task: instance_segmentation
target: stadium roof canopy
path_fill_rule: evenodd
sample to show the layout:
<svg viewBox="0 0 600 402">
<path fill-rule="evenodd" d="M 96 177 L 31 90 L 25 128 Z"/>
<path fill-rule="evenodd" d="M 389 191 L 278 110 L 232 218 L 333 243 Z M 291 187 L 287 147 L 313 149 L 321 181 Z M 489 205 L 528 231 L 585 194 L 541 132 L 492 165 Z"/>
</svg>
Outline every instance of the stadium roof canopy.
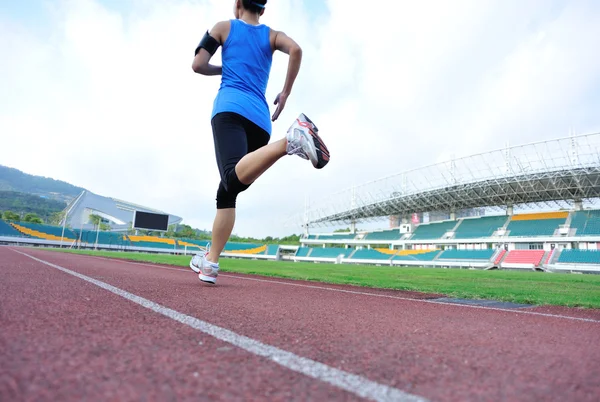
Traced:
<svg viewBox="0 0 600 402">
<path fill-rule="evenodd" d="M 303 220 L 304 225 L 319 226 L 331 224 L 352 223 L 377 219 L 394 215 L 405 216 L 413 213 L 441 211 L 451 212 L 469 208 L 484 207 L 503 209 L 509 207 L 567 207 L 576 202 L 600 198 L 600 133 L 595 133 L 537 142 L 525 145 L 509 147 L 427 166 L 382 178 L 335 194 L 305 212 Z"/>
<path fill-rule="evenodd" d="M 108 197 L 101 196 L 85 190 L 69 204 L 65 210 L 67 211 L 66 224 L 75 229 L 81 229 L 88 230 L 94 227 L 89 218 L 93 214 L 98 215 L 108 222 L 112 230 L 127 230 L 131 228 L 135 210 L 136 211 L 164 214 L 168 213 L 151 208 L 139 205 L 129 202 Z M 181 223 L 182 218 L 174 215 L 169 214 L 168 223 L 169 225 Z"/>
</svg>

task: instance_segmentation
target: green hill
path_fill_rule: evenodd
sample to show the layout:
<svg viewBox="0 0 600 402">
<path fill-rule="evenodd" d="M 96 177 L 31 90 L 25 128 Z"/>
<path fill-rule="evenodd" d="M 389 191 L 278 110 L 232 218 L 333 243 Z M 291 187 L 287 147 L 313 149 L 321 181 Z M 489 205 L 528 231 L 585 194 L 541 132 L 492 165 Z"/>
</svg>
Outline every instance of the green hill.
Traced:
<svg viewBox="0 0 600 402">
<path fill-rule="evenodd" d="M 0 214 L 5 211 L 9 211 L 17 213 L 22 217 L 28 213 L 35 213 L 46 222 L 48 223 L 52 214 L 62 211 L 66 206 L 66 202 L 52 199 L 47 199 L 37 195 L 23 193 L 11 191 L 0 191 Z"/>
<path fill-rule="evenodd" d="M 81 193 L 84 189 L 70 184 L 66 182 L 46 177 L 31 175 L 16 169 L 0 165 L 0 191 L 9 191 L 36 195 L 67 202 Z"/>
</svg>

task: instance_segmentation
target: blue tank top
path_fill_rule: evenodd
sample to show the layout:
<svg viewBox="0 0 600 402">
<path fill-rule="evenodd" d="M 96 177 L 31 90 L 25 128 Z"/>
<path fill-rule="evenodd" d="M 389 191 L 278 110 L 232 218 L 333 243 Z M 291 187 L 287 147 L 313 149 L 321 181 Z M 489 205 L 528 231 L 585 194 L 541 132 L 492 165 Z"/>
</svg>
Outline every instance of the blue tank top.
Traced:
<svg viewBox="0 0 600 402">
<path fill-rule="evenodd" d="M 270 41 L 270 28 L 263 24 L 255 26 L 248 24 L 240 20 L 232 19 L 229 35 L 222 47 L 222 76 L 220 88 L 214 101 L 211 118 L 221 112 L 234 112 L 243 116 L 271 134 L 271 125 L 270 112 L 265 95 L 272 63 L 272 51 Z"/>
</svg>

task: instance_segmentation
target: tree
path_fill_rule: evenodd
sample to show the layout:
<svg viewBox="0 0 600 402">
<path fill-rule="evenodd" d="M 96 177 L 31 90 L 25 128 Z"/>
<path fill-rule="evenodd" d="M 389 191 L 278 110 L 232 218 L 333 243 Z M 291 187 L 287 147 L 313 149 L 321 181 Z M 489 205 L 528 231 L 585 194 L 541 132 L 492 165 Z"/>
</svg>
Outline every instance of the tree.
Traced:
<svg viewBox="0 0 600 402">
<path fill-rule="evenodd" d="M 100 216 L 96 214 L 90 214 L 89 217 L 89 222 L 93 224 L 94 225 L 94 229 L 95 231 L 99 224 L 100 225 L 102 219 L 101 216 Z"/>
<path fill-rule="evenodd" d="M 109 231 L 111 230 L 111 226 L 108 224 L 104 223 L 100 223 L 100 230 L 103 231 Z"/>
<path fill-rule="evenodd" d="M 26 222 L 39 224 L 43 224 L 44 223 L 43 221 L 37 214 L 33 213 L 29 213 L 24 216 L 23 221 Z"/>
<path fill-rule="evenodd" d="M 65 202 L 51 199 L 32 194 L 26 194 L 9 191 L 0 191 L 0 210 L 5 211 L 12 211 L 22 216 L 28 213 L 35 213 L 44 221 L 48 221 L 52 214 L 64 210 L 65 206 Z"/>
<path fill-rule="evenodd" d="M 282 244 L 295 245 L 300 243 L 300 235 L 293 234 L 293 235 L 288 236 L 281 238 L 281 240 L 277 243 Z"/>
<path fill-rule="evenodd" d="M 7 221 L 14 221 L 19 222 L 20 220 L 20 216 L 17 214 L 11 211 L 5 211 L 3 214 L 3 219 Z"/>
<path fill-rule="evenodd" d="M 196 236 L 196 234 L 195 230 L 188 225 L 183 224 L 179 226 L 177 234 L 178 236 L 188 238 L 192 238 Z"/>
<path fill-rule="evenodd" d="M 59 211 L 61 212 L 56 212 L 52 213 L 48 220 L 48 223 L 51 225 L 57 225 L 55 226 L 61 225 L 62 220 L 65 215 L 65 211 Z"/>
<path fill-rule="evenodd" d="M 175 234 L 176 226 L 177 225 L 169 225 L 166 233 L 166 237 L 170 237 L 171 238 L 176 237 L 176 232 Z"/>
</svg>

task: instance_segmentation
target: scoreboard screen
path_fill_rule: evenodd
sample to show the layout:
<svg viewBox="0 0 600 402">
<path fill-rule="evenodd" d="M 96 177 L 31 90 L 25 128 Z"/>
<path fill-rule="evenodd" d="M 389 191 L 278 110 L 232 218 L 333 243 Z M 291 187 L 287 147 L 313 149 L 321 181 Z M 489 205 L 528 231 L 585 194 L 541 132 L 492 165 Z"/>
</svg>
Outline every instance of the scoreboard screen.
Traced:
<svg viewBox="0 0 600 402">
<path fill-rule="evenodd" d="M 139 211 L 135 211 L 133 226 L 134 229 L 154 230 L 163 231 L 168 231 L 168 219 L 169 215 L 165 214 L 159 214 Z"/>
</svg>

